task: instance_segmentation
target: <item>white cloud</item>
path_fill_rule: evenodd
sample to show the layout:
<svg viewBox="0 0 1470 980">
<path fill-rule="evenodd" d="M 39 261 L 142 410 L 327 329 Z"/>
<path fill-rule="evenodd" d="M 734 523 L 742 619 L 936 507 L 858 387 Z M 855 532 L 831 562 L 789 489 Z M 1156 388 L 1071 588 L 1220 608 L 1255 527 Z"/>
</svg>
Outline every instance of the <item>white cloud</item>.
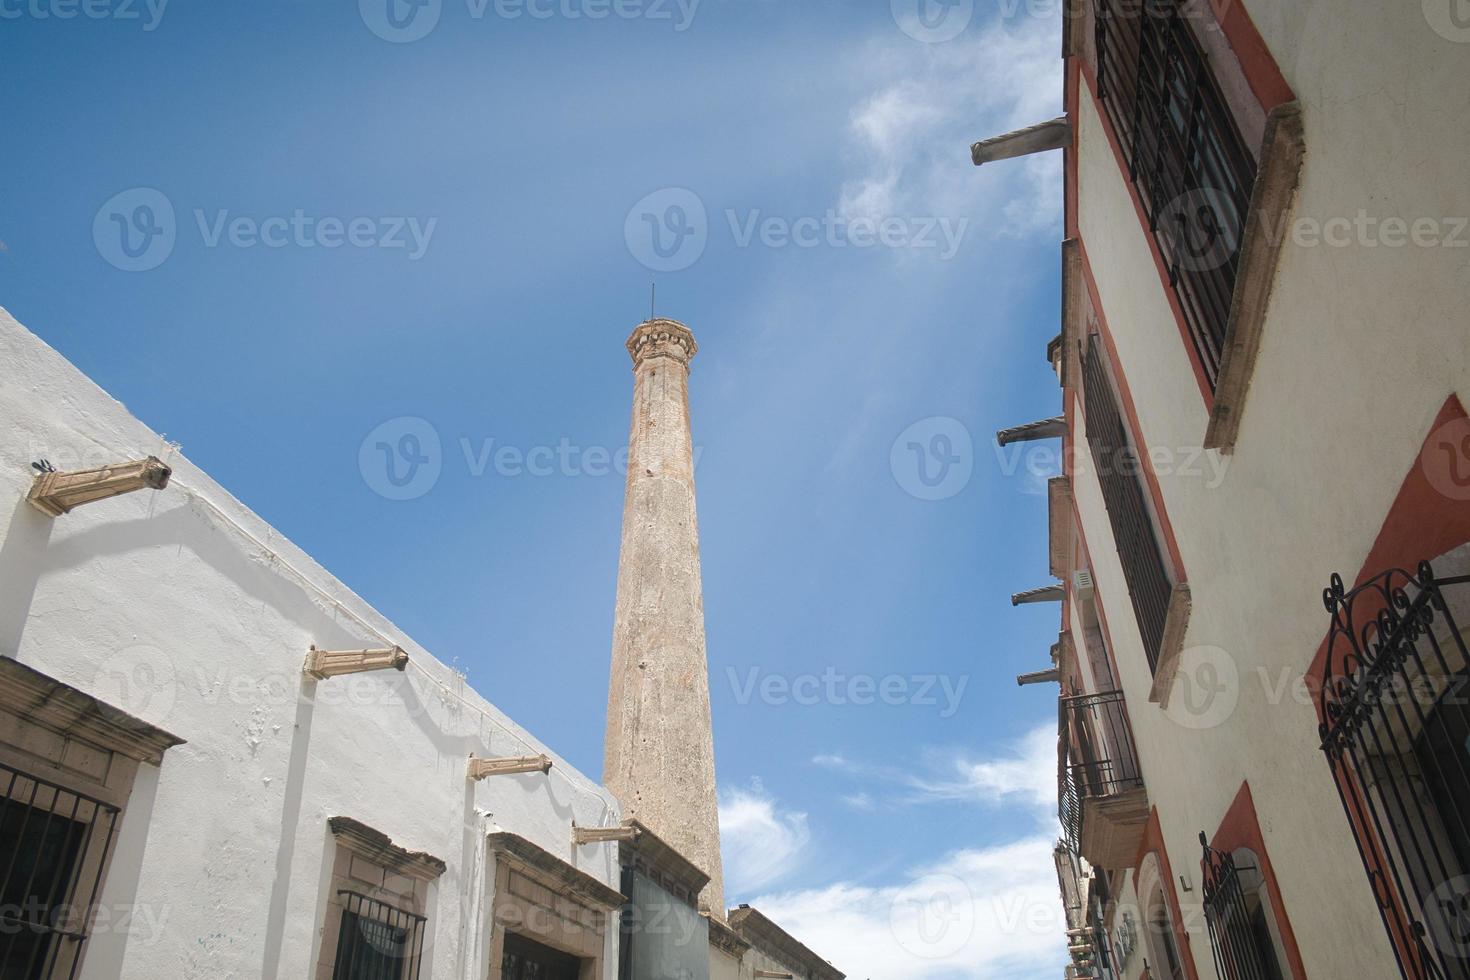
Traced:
<svg viewBox="0 0 1470 980">
<path fill-rule="evenodd" d="M 843 181 L 837 209 L 849 217 L 924 216 L 980 216 L 997 238 L 1042 232 L 1060 216 L 1062 179 L 1059 153 L 1052 153 L 991 165 L 977 172 L 967 157 L 972 141 L 1054 117 L 1061 109 L 1062 75 L 1058 33 L 1060 17 L 1026 17 L 1013 22 L 997 21 L 942 46 L 900 44 L 892 40 L 876 43 L 864 51 L 857 70 L 877 79 L 877 87 L 851 110 L 849 129 L 853 172 Z"/>
<path fill-rule="evenodd" d="M 949 778 L 911 780 L 912 784 L 927 798 L 945 800 L 972 800 L 993 805 L 1021 802 L 1049 809 L 1055 807 L 1057 800 L 1057 733 L 1054 725 L 1035 728 L 1016 743 L 1006 757 L 975 762 L 960 758 L 951 760 L 952 774 Z"/>
<path fill-rule="evenodd" d="M 723 864 L 728 897 L 745 895 L 778 882 L 795 870 L 810 838 L 807 815 L 801 812 L 778 810 L 774 800 L 764 795 L 757 783 L 750 791 L 735 789 L 724 792 L 719 811 Z"/>
<path fill-rule="evenodd" d="M 751 904 L 851 976 L 904 980 L 908 978 L 1004 978 L 1008 980 L 1059 975 L 1064 956 L 1064 925 L 1051 854 L 1053 840 L 1036 835 L 997 847 L 956 851 L 931 865 L 912 868 L 898 880 L 878 887 L 842 881 L 824 888 L 772 893 L 758 897 Z"/>
<path fill-rule="evenodd" d="M 819 754 L 811 762 L 822 767 L 864 778 L 870 785 L 887 784 L 892 791 L 882 795 L 885 803 L 971 802 L 989 806 L 1027 805 L 1048 816 L 1054 811 L 1057 800 L 1056 764 L 1057 758 L 1057 736 L 1054 723 L 1036 727 L 1007 747 L 999 757 L 977 761 L 954 750 L 927 753 L 927 771 L 858 764 L 839 754 Z M 873 802 L 866 790 L 859 795 Z"/>
</svg>

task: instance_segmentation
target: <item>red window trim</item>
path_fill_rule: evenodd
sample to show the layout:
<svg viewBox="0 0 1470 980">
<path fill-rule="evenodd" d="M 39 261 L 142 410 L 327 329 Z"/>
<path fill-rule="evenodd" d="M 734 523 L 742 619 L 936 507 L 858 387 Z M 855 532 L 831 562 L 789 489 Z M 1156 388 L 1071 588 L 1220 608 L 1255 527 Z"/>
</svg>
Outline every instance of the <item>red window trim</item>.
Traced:
<svg viewBox="0 0 1470 980">
<path fill-rule="evenodd" d="M 1078 75 L 1084 77 L 1091 102 L 1105 132 L 1155 265 L 1165 297 L 1172 313 L 1207 412 L 1213 412 L 1215 396 L 1190 336 L 1182 308 L 1169 283 L 1168 268 L 1157 243 L 1148 232 L 1148 219 L 1136 187 L 1127 178 L 1128 168 L 1116 133 L 1097 96 L 1097 81 L 1093 67 L 1081 55 L 1068 58 L 1064 103 L 1073 134 L 1073 145 L 1066 148 L 1064 156 L 1064 223 L 1069 237 L 1078 237 L 1076 207 L 1078 178 L 1075 145 L 1078 129 Z M 1265 114 L 1295 97 L 1241 0 L 1211 0 L 1211 9 L 1222 30 L 1226 42 L 1239 62 L 1248 85 Z"/>
<path fill-rule="evenodd" d="M 1155 805 L 1151 810 L 1144 837 L 1134 864 L 1134 884 L 1136 889 L 1139 873 L 1146 858 L 1151 854 L 1155 855 L 1159 863 L 1161 876 L 1166 880 L 1168 886 L 1163 888 L 1165 899 L 1170 908 L 1171 921 L 1178 949 L 1190 980 L 1199 980 L 1188 932 L 1184 927 L 1184 921 L 1175 886 L 1175 879 L 1163 839 L 1158 809 Z M 1148 929 L 1147 921 L 1141 923 L 1141 928 Z"/>
<path fill-rule="evenodd" d="M 1286 966 L 1294 980 L 1307 980 L 1307 974 L 1280 890 L 1278 881 L 1268 855 L 1254 805 L 1248 781 L 1243 781 L 1235 798 L 1227 810 L 1211 840 L 1211 847 L 1217 851 L 1232 852 L 1239 848 L 1248 848 L 1258 860 L 1287 959 Z"/>
<path fill-rule="evenodd" d="M 1155 515 L 1174 578 L 1173 585 L 1189 582 L 1186 570 L 1148 448 L 1150 444 L 1144 437 L 1122 360 L 1117 351 L 1091 268 L 1085 242 L 1078 236 L 1078 248 L 1080 263 L 1093 312 L 1096 316 L 1099 334 L 1103 341 L 1109 361 L 1109 372 L 1114 382 L 1129 430 L 1129 436 L 1140 459 L 1140 469 Z"/>
<path fill-rule="evenodd" d="M 1211 0 L 1212 10 L 1229 46 L 1238 59 L 1247 82 L 1263 110 L 1268 113 L 1277 106 L 1293 100 L 1295 96 L 1249 14 L 1242 0 Z"/>
<path fill-rule="evenodd" d="M 1452 500 L 1435 488 L 1427 475 L 1423 461 L 1429 456 L 1436 433 L 1450 423 L 1468 416 L 1457 395 L 1451 394 L 1442 405 L 1430 426 L 1370 549 L 1353 582 L 1354 587 L 1387 568 L 1398 567 L 1413 570 L 1419 561 L 1436 557 L 1470 540 L 1470 508 L 1465 502 Z M 1323 638 L 1307 670 L 1305 680 L 1316 702 L 1321 722 L 1320 679 L 1326 662 L 1329 628 L 1327 613 L 1322 610 Z"/>
</svg>

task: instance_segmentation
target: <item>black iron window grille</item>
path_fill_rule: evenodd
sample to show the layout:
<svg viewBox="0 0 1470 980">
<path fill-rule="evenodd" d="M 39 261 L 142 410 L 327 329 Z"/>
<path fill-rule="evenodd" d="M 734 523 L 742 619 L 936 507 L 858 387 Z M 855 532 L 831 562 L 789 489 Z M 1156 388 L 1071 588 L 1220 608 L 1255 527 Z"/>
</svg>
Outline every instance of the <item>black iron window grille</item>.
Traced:
<svg viewBox="0 0 1470 980">
<path fill-rule="evenodd" d="M 1083 359 L 1084 385 L 1083 397 L 1088 443 L 1098 475 L 1116 546 L 1151 671 L 1157 669 L 1173 589 L 1146 500 L 1142 479 L 1142 463 L 1130 444 L 1108 374 L 1098 334 L 1089 336 Z"/>
<path fill-rule="evenodd" d="M 1387 570 L 1348 592 L 1337 574 L 1323 594 L 1331 622 L 1321 688 L 1321 742 L 1403 978 L 1470 979 L 1470 757 L 1470 653 L 1454 612 L 1470 600 L 1470 575 L 1437 578 L 1427 561 L 1413 574 L 1401 569 Z"/>
<path fill-rule="evenodd" d="M 332 980 L 418 980 L 423 949 L 425 918 L 355 892 L 343 890 L 338 892 L 342 913 Z"/>
<path fill-rule="evenodd" d="M 7 980 L 69 980 L 77 975 L 83 948 L 94 921 L 93 902 L 100 886 L 120 811 L 116 807 L 23 772 L 0 765 L 0 869 L 0 978 Z"/>
<path fill-rule="evenodd" d="M 1112 691 L 1086 695 L 1066 696 L 1059 699 L 1059 729 L 1061 733 L 1059 767 L 1059 817 L 1068 847 L 1075 853 L 1080 853 L 1083 801 L 1089 798 L 1111 796 L 1142 786 L 1142 780 L 1122 692 Z"/>
<path fill-rule="evenodd" d="M 1201 831 L 1200 840 L 1203 850 L 1204 877 L 1202 889 L 1205 917 L 1217 969 L 1223 980 L 1284 980 L 1267 918 L 1268 910 L 1257 889 L 1253 888 L 1248 893 L 1242 882 L 1242 873 L 1259 872 L 1255 866 L 1237 866 L 1234 854 L 1213 850 L 1205 834 Z"/>
<path fill-rule="evenodd" d="M 1217 383 L 1256 165 L 1185 16 L 1181 0 L 1095 0 L 1098 93 L 1122 149 L 1130 181 L 1137 190 L 1153 238 L 1163 259 L 1196 353 L 1212 390 Z"/>
</svg>

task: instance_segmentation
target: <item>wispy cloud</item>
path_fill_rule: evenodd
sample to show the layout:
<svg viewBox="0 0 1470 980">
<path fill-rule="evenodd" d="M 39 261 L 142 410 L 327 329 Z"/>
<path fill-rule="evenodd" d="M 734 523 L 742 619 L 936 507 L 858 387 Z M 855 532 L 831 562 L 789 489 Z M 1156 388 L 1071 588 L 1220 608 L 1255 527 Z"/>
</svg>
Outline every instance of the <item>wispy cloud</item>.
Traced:
<svg viewBox="0 0 1470 980">
<path fill-rule="evenodd" d="M 974 140 L 1049 118 L 1060 111 L 1061 79 L 1056 20 L 1032 17 L 1010 22 L 998 21 L 946 44 L 932 46 L 877 42 L 863 54 L 863 70 L 879 82 L 851 112 L 849 130 L 852 171 L 842 184 L 838 209 L 849 216 L 882 217 L 895 214 L 988 215 L 994 237 L 1013 237 L 1043 230 L 1061 211 L 1061 167 L 1057 153 L 1046 154 L 976 173 L 965 150 Z"/>
<path fill-rule="evenodd" d="M 1056 976 L 1064 957 L 1064 927 L 1051 856 L 1053 841 L 1036 835 L 993 848 L 957 850 L 930 865 L 912 867 L 890 883 L 876 886 L 843 881 L 822 888 L 764 894 L 751 904 L 852 976 L 905 978 L 954 977 L 1013 979 Z"/>
<path fill-rule="evenodd" d="M 723 863 L 727 890 L 732 896 L 749 893 L 776 883 L 797 869 L 801 855 L 809 843 L 808 817 L 805 813 L 778 809 L 775 801 L 756 783 L 750 790 L 732 789 L 722 794 L 719 811 Z"/>
<path fill-rule="evenodd" d="M 812 888 L 769 891 L 751 900 L 761 911 L 851 975 L 929 980 L 942 978 L 1026 980 L 1057 975 L 1065 958 L 1065 929 L 1052 858 L 1055 836 L 1037 818 L 1055 805 L 1055 727 L 1045 724 L 998 750 L 995 756 L 978 760 L 953 752 L 928 754 L 922 771 L 861 763 L 839 753 L 824 753 L 811 761 L 828 769 L 864 780 L 864 789 L 841 798 L 848 805 L 862 810 L 892 803 L 967 802 L 1019 810 L 1016 839 L 985 847 L 958 849 L 913 865 L 879 882 L 843 880 Z M 780 803 L 763 795 L 752 801 L 743 793 L 762 830 L 759 837 L 781 837 L 770 826 L 780 823 Z"/>
<path fill-rule="evenodd" d="M 922 769 L 856 763 L 841 754 L 817 754 L 811 761 L 822 767 L 860 777 L 873 784 L 886 786 L 889 792 L 879 794 L 883 802 L 905 804 L 937 802 L 969 802 L 989 806 L 1023 805 L 1049 811 L 1056 805 L 1056 726 L 1043 724 L 1004 748 L 1000 756 L 976 761 L 969 755 L 955 750 L 931 750 Z"/>
</svg>

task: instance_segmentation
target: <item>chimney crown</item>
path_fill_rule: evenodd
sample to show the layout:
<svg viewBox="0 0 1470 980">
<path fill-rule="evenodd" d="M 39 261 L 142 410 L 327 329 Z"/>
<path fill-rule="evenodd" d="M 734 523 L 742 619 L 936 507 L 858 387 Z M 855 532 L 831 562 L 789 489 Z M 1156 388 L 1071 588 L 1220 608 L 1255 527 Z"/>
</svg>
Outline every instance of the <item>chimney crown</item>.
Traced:
<svg viewBox="0 0 1470 980">
<path fill-rule="evenodd" d="M 640 323 L 629 337 L 626 345 L 634 364 L 635 369 L 648 359 L 661 357 L 672 358 L 687 367 L 699 348 L 691 331 L 682 323 L 668 318 L 656 318 Z"/>
</svg>

